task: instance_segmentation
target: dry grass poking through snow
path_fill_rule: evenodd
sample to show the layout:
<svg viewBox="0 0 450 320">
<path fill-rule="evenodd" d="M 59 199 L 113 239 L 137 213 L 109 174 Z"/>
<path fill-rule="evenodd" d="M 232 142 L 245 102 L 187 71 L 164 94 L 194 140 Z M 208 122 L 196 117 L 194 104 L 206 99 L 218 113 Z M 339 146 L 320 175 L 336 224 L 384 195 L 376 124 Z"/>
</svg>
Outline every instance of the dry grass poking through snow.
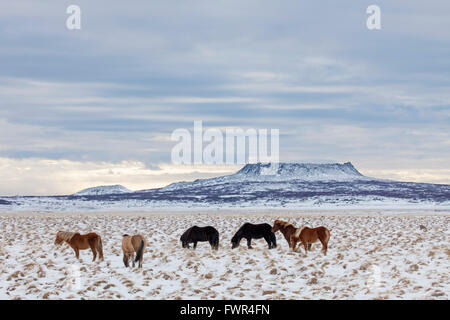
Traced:
<svg viewBox="0 0 450 320">
<path fill-rule="evenodd" d="M 448 299 L 450 291 L 449 278 L 450 269 L 449 216 L 314 216 L 234 215 L 221 216 L 220 214 L 148 216 L 126 216 L 118 214 L 86 216 L 79 215 L 55 216 L 0 216 L 0 299 L 248 299 Z M 248 250 L 244 240 L 238 249 L 231 250 L 230 240 L 237 229 L 246 221 L 256 223 L 273 222 L 276 217 L 281 217 L 298 226 L 305 224 L 314 227 L 324 225 L 332 230 L 327 257 L 320 252 L 320 244 L 313 245 L 313 250 L 306 258 L 303 251 L 291 252 L 281 234 L 277 233 L 278 248 L 269 251 L 263 239 L 253 241 L 254 250 Z M 61 229 L 85 232 L 92 231 L 102 235 L 105 261 L 101 263 L 93 262 L 90 250 L 81 252 L 82 262 L 77 261 L 72 250 L 66 244 L 59 248 L 53 244 L 56 231 Z M 143 233 L 149 241 L 143 269 L 127 269 L 123 266 L 120 246 L 122 233 Z M 220 232 L 221 240 L 219 252 L 212 252 L 208 243 L 199 243 L 196 251 L 182 249 L 179 240 L 181 233 L 194 224 L 215 226 Z"/>
</svg>

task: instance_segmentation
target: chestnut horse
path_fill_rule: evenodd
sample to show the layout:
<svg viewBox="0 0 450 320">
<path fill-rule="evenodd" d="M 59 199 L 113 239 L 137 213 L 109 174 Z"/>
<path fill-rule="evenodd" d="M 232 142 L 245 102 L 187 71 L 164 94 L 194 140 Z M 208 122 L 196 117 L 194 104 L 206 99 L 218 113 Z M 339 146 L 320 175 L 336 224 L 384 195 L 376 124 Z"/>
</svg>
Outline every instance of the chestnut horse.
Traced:
<svg viewBox="0 0 450 320">
<path fill-rule="evenodd" d="M 311 228 L 304 226 L 296 229 L 293 225 L 286 222 L 280 220 L 276 220 L 272 229 L 273 232 L 280 230 L 289 244 L 289 247 L 295 251 L 298 242 L 303 245 L 306 253 L 310 250 L 312 244 L 319 240 L 322 244 L 322 250 L 326 256 L 328 246 L 328 242 L 330 238 L 330 231 L 326 228 L 322 226 L 315 228 Z"/>
<path fill-rule="evenodd" d="M 125 234 L 122 239 L 123 261 L 125 266 L 128 267 L 130 257 L 132 260 L 132 266 L 135 267 L 135 263 L 139 261 L 139 268 L 142 268 L 143 259 L 143 255 L 147 246 L 147 242 L 144 236 L 140 235 L 128 236 L 130 235 Z M 136 251 L 136 258 L 133 257 Z"/>
<path fill-rule="evenodd" d="M 97 256 L 97 251 L 99 254 L 99 260 L 102 261 L 104 260 L 103 254 L 103 250 L 101 238 L 98 234 L 94 233 L 90 233 L 83 235 L 79 233 L 73 232 L 59 231 L 56 235 L 55 244 L 59 245 L 64 241 L 70 245 L 74 249 L 77 259 L 79 259 L 79 250 L 85 250 L 91 248 L 93 255 L 93 261 L 95 261 Z"/>
<path fill-rule="evenodd" d="M 295 234 L 297 228 L 287 222 L 280 220 L 275 220 L 274 224 L 271 231 L 275 233 L 280 230 L 288 243 L 290 249 L 291 247 L 291 236 Z"/>
</svg>

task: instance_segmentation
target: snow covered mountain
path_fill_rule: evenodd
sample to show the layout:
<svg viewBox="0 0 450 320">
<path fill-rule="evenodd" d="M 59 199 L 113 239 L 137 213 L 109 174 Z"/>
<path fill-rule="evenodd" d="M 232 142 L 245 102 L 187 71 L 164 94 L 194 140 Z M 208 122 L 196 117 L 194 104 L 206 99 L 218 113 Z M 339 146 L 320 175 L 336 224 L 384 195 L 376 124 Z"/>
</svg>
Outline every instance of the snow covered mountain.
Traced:
<svg viewBox="0 0 450 320">
<path fill-rule="evenodd" d="M 256 163 L 258 164 L 247 164 L 233 176 L 239 178 L 243 178 L 247 180 L 290 180 L 295 179 L 312 181 L 316 180 L 329 181 L 333 180 L 338 181 L 346 180 L 365 179 L 366 177 L 359 173 L 351 163 L 349 162 L 342 164 L 336 163 L 324 164 L 302 163 L 281 163 L 276 165 Z"/>
<path fill-rule="evenodd" d="M 276 165 L 258 163 L 254 164 L 247 164 L 240 170 L 234 174 L 216 178 L 204 179 L 199 179 L 192 182 L 181 182 L 172 184 L 161 189 L 166 191 L 170 190 L 183 189 L 192 187 L 195 188 L 200 186 L 204 187 L 218 185 L 216 184 L 231 183 L 239 184 L 246 183 L 257 183 L 260 185 L 267 183 L 266 188 L 273 189 L 273 186 L 285 183 L 290 183 L 294 181 L 307 181 L 311 182 L 318 181 L 343 181 L 366 180 L 373 180 L 373 178 L 365 177 L 349 162 L 342 164 L 337 163 L 325 164 L 297 163 L 280 163 Z"/>
<path fill-rule="evenodd" d="M 450 185 L 440 184 L 401 182 L 367 177 L 361 174 L 351 163 L 340 163 L 319 164 L 301 163 L 280 163 L 277 167 L 266 164 L 248 164 L 234 174 L 208 179 L 200 179 L 190 182 L 180 182 L 161 188 L 132 192 L 121 186 L 106 186 L 87 189 L 70 196 L 48 197 L 0 197 L 0 210 L 113 210 L 165 208 L 184 210 L 190 208 L 284 208 L 375 206 L 379 207 L 406 206 L 450 207 Z"/>
<path fill-rule="evenodd" d="M 84 189 L 74 194 L 74 196 L 91 196 L 102 195 L 119 194 L 128 193 L 132 192 L 132 191 L 120 185 L 112 185 L 108 186 L 101 186 Z"/>
</svg>

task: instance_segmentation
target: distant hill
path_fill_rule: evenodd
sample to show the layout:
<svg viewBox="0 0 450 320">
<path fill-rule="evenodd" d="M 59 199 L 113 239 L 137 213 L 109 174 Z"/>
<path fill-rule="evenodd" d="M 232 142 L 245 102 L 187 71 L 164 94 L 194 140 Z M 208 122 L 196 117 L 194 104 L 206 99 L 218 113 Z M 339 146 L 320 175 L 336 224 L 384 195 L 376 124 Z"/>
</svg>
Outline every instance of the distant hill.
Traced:
<svg viewBox="0 0 450 320">
<path fill-rule="evenodd" d="M 423 183 L 403 182 L 367 177 L 361 174 L 350 162 L 321 164 L 303 163 L 279 163 L 277 167 L 269 164 L 248 164 L 234 174 L 213 178 L 174 183 L 166 187 L 133 192 L 120 185 L 89 188 L 69 196 L 37 197 L 2 197 L 3 204 L 0 208 L 8 210 L 78 210 L 127 209 L 166 208 L 180 210 L 191 208 L 291 208 L 326 207 L 330 208 L 343 207 L 380 207 L 393 208 L 397 206 L 420 207 L 450 207 L 450 185 Z"/>
<path fill-rule="evenodd" d="M 132 192 L 132 191 L 121 185 L 112 185 L 108 186 L 100 186 L 84 189 L 72 195 L 77 196 L 93 196 L 100 195 L 119 194 L 128 193 Z"/>
</svg>

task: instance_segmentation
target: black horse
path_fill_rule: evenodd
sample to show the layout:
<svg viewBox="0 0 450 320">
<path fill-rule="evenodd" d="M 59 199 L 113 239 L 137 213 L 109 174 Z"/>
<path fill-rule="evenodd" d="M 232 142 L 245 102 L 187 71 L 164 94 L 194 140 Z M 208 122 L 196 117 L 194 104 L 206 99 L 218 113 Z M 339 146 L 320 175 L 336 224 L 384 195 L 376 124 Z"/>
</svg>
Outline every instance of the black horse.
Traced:
<svg viewBox="0 0 450 320">
<path fill-rule="evenodd" d="M 266 223 L 261 224 L 257 224 L 245 223 L 236 233 L 231 240 L 232 244 L 232 249 L 238 247 L 241 240 L 244 237 L 247 241 L 247 245 L 249 249 L 252 249 L 251 242 L 252 239 L 257 239 L 264 238 L 268 244 L 269 249 L 276 248 L 276 237 L 272 230 L 272 226 Z"/>
<path fill-rule="evenodd" d="M 198 242 L 208 241 L 210 243 L 212 250 L 218 250 L 219 244 L 219 233 L 214 227 L 210 226 L 202 227 L 194 226 L 190 228 L 185 232 L 184 232 L 180 239 L 183 248 L 190 248 L 188 243 L 194 243 L 193 248 L 196 249 Z"/>
</svg>

